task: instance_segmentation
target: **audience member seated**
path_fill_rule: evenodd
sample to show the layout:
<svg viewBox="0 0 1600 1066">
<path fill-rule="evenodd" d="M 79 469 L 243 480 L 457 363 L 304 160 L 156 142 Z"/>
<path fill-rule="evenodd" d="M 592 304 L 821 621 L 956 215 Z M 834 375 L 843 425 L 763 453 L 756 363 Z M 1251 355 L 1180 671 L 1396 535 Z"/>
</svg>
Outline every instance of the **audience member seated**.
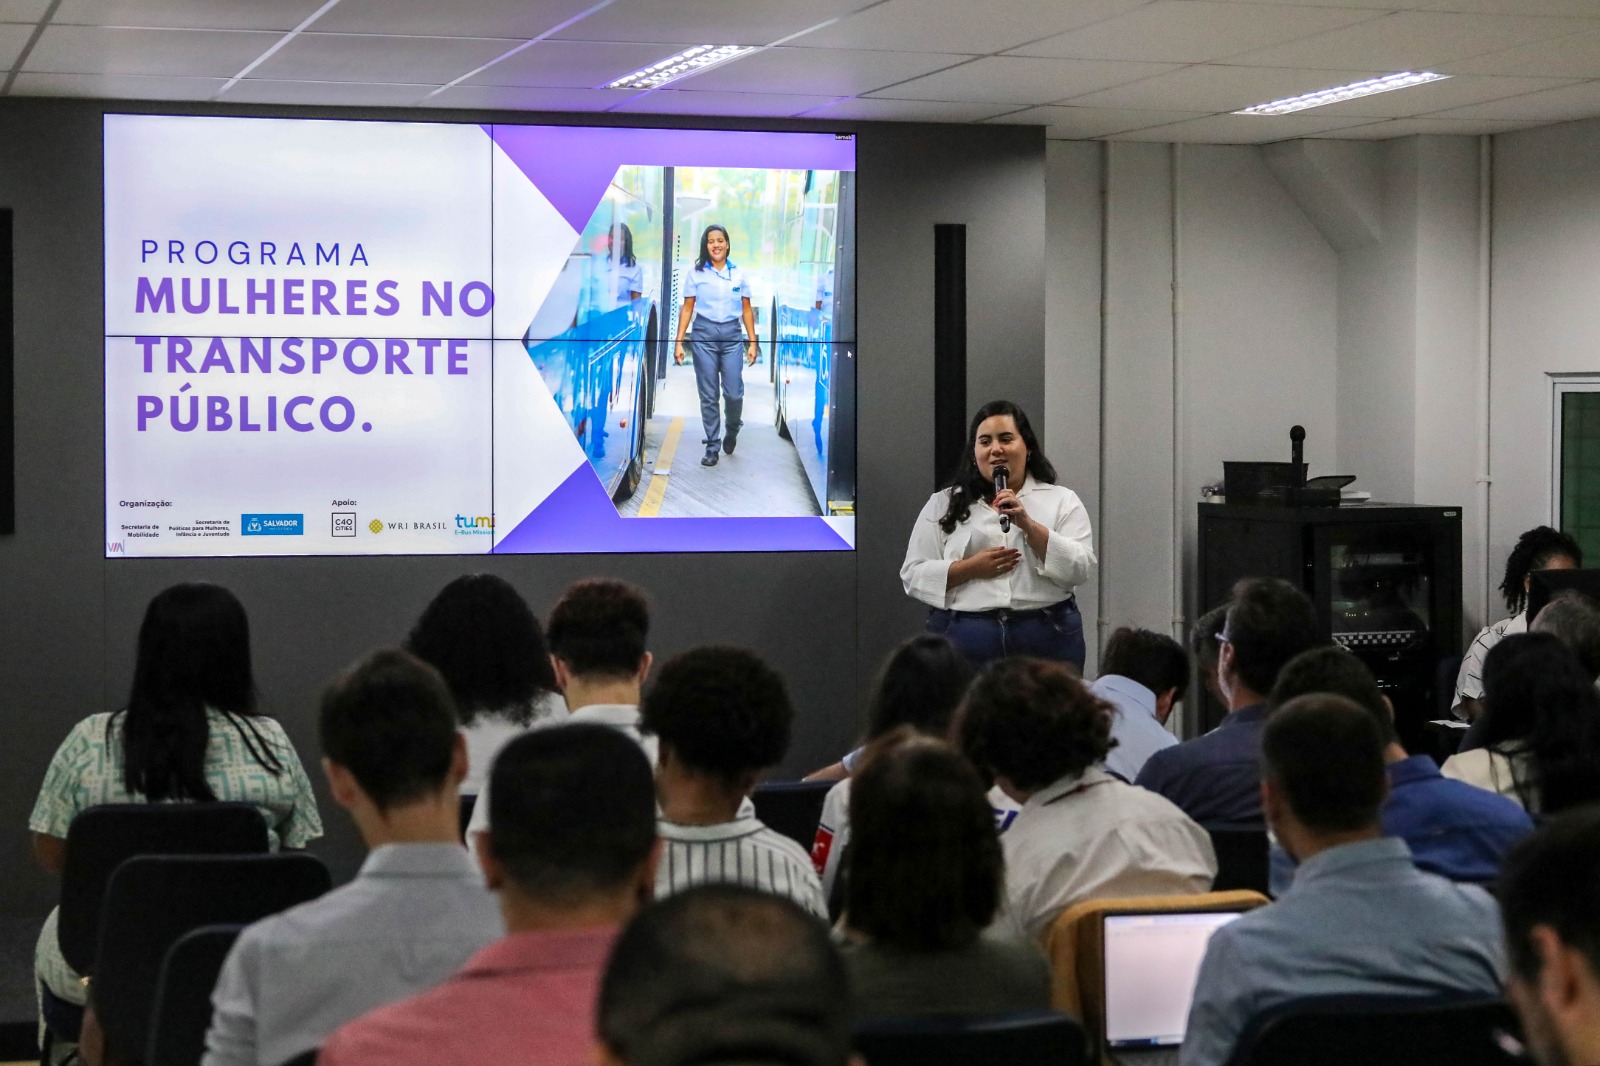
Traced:
<svg viewBox="0 0 1600 1066">
<path fill-rule="evenodd" d="M 1273 712 L 1263 733 L 1263 803 L 1269 827 L 1300 866 L 1293 884 L 1277 903 L 1244 914 L 1213 933 L 1199 972 L 1181 1055 L 1182 1066 L 1223 1066 L 1251 1019 L 1277 1004 L 1307 996 L 1353 994 L 1417 997 L 1453 994 L 1498 995 L 1503 945 L 1494 901 L 1481 887 L 1458 884 L 1417 869 L 1403 840 L 1384 837 L 1379 812 L 1385 796 L 1384 735 L 1373 715 L 1343 696 L 1311 695 L 1292 700 Z"/>
<path fill-rule="evenodd" d="M 1470 722 L 1482 714 L 1485 692 L 1483 673 L 1487 653 L 1506 636 L 1525 633 L 1528 628 L 1525 615 L 1531 572 L 1543 569 L 1576 569 L 1582 566 L 1582 549 L 1572 536 L 1547 526 L 1540 526 L 1522 533 L 1507 560 L 1503 580 L 1498 590 L 1503 594 L 1509 616 L 1483 628 L 1468 648 L 1458 672 L 1453 710 L 1457 717 Z"/>
<path fill-rule="evenodd" d="M 224 964 L 213 995 L 214 1010 L 203 1066 L 276 1066 L 321 1045 L 335 1028 L 377 1007 L 428 988 L 453 974 L 473 953 L 498 937 L 502 926 L 493 896 L 484 890 L 482 874 L 459 843 L 458 784 L 466 773 L 467 751 L 446 684 L 432 668 L 402 651 L 379 651 L 336 681 L 323 696 L 319 726 L 326 774 L 334 800 L 349 812 L 370 852 L 355 880 L 316 900 L 254 924 L 240 935 Z"/>
<path fill-rule="evenodd" d="M 867 741 L 872 742 L 904 725 L 930 736 L 946 737 L 955 710 L 974 674 L 969 661 L 942 636 L 923 634 L 903 642 L 887 659 L 878 678 L 870 702 Z M 849 809 L 852 784 L 849 776 L 831 788 L 825 797 L 812 854 L 826 898 L 832 899 L 842 857 L 851 840 Z M 997 798 L 996 824 L 1008 824 L 1016 806 L 995 789 L 991 798 Z"/>
<path fill-rule="evenodd" d="M 944 742 L 903 727 L 870 745 L 863 768 L 856 775 L 850 801 L 856 834 L 847 862 L 845 925 L 849 939 L 843 949 L 860 1019 L 989 1014 L 1050 1007 L 1050 972 L 1037 944 L 982 936 L 998 912 L 1004 889 L 1004 860 L 982 781 L 970 764 Z"/>
<path fill-rule="evenodd" d="M 1101 674 L 1090 687 L 1092 693 L 1115 708 L 1111 731 L 1114 744 L 1106 759 L 1106 768 L 1129 783 L 1135 780 L 1148 758 L 1157 751 L 1178 744 L 1177 738 L 1165 728 L 1175 704 L 1183 698 L 1189 679 L 1190 663 L 1183 647 L 1169 637 L 1146 629 L 1118 628 L 1106 646 L 1100 661 Z"/>
<path fill-rule="evenodd" d="M 989 665 L 972 685 L 959 716 L 959 738 L 966 756 L 1023 807 L 1002 840 L 1005 858 L 1009 919 L 1038 943 L 1056 917 L 1069 906 L 1087 899 L 1206 892 L 1218 871 L 1213 846 L 1206 831 L 1165 798 L 1122 781 L 1100 766 L 1109 748 L 1111 708 L 1094 697 L 1077 677 L 1061 664 L 1013 658 Z"/>
<path fill-rule="evenodd" d="M 1532 621 L 1528 632 L 1553 634 L 1574 653 L 1585 675 L 1600 682 L 1600 603 L 1576 589 L 1565 589 L 1555 594 Z M 1487 715 L 1479 713 L 1456 750 L 1461 753 L 1484 747 L 1483 735 L 1487 726 Z"/>
<path fill-rule="evenodd" d="M 1275 709 L 1304 694 L 1323 693 L 1346 697 L 1367 712 L 1377 724 L 1385 742 L 1384 759 L 1389 791 L 1379 813 L 1384 834 L 1405 841 L 1418 868 L 1453 880 L 1484 884 L 1494 879 L 1508 850 L 1534 828 L 1531 818 L 1518 804 L 1504 797 L 1443 776 L 1428 755 L 1408 756 L 1398 741 L 1393 722 L 1393 708 L 1362 661 L 1339 647 L 1327 646 L 1302 653 L 1282 668 L 1269 703 Z M 1293 863 L 1280 845 L 1272 849 L 1272 894 L 1280 896 L 1293 876 Z"/>
<path fill-rule="evenodd" d="M 1484 662 L 1484 747 L 1452 756 L 1442 766 L 1442 774 L 1511 798 L 1531 813 L 1553 813 L 1600 797 L 1600 695 L 1571 650 L 1556 637 L 1546 633 L 1522 633 L 1505 637 L 1491 649 Z"/>
<path fill-rule="evenodd" d="M 602 968 L 620 927 L 648 898 L 659 853 L 654 824 L 655 805 L 650 767 L 637 745 L 612 728 L 590 724 L 535 730 L 509 742 L 491 769 L 492 827 L 474 840 L 489 887 L 498 893 L 507 936 L 475 953 L 455 976 L 433 989 L 382 1008 L 342 1027 L 325 1043 L 318 1061 L 324 1066 L 469 1066 L 483 1062 L 562 1066 L 587 1061 L 593 1041 L 595 1006 Z"/>
<path fill-rule="evenodd" d="M 645 909 L 622 933 L 606 968 L 598 1008 L 599 1050 L 593 1060 L 605 1066 L 708 1066 L 715 1063 L 778 1064 L 785 1066 L 861 1066 L 851 1055 L 851 1013 L 845 969 L 823 926 L 790 901 L 741 886 L 723 884 L 696 887 Z"/>
<path fill-rule="evenodd" d="M 1217 672 L 1221 646 L 1219 639 L 1226 626 L 1228 605 L 1222 604 L 1206 612 L 1192 626 L 1189 637 L 1189 650 L 1194 657 L 1199 675 L 1205 691 L 1221 705 L 1226 706 L 1226 699 L 1219 686 Z"/>
<path fill-rule="evenodd" d="M 1216 728 L 1205 735 L 1152 754 L 1139 774 L 1136 783 L 1169 799 L 1195 820 L 1207 824 L 1260 824 L 1262 817 L 1259 778 L 1260 735 L 1267 714 L 1266 699 L 1282 666 L 1296 655 L 1321 642 L 1313 606 L 1306 595 L 1280 579 L 1244 579 L 1234 587 L 1223 632 L 1219 637 L 1218 681 L 1229 713 Z"/>
<path fill-rule="evenodd" d="M 657 785 L 664 850 L 656 881 L 656 898 L 664 898 L 701 882 L 729 881 L 789 897 L 818 917 L 827 918 L 825 899 L 809 856 L 796 843 L 763 825 L 747 800 L 761 772 L 782 760 L 789 744 L 793 710 L 782 678 L 754 653 L 730 647 L 704 647 L 687 652 L 666 663 L 642 706 L 642 727 L 660 740 Z"/>
<path fill-rule="evenodd" d="M 555 680 L 564 697 L 565 711 L 538 720 L 537 726 L 585 722 L 606 725 L 619 729 L 640 745 L 653 766 L 656 759 L 656 739 L 641 734 L 639 708 L 641 687 L 653 660 L 646 648 L 649 626 L 649 603 L 641 589 L 615 579 L 585 579 L 570 586 L 551 611 L 547 634 Z M 482 800 L 474 809 L 467 833 L 476 834 L 488 827 L 492 804 Z"/>
<path fill-rule="evenodd" d="M 1538 1066 L 1572 1066 L 1600 1062 L 1600 894 L 1600 809 L 1590 808 L 1553 817 L 1510 855 L 1498 888 L 1510 971 L 1506 981 L 1507 997 L 1520 1018 L 1527 1047 Z"/>
<path fill-rule="evenodd" d="M 241 603 L 229 590 L 207 583 L 173 585 L 150 602 L 139 632 L 134 676 L 125 709 L 92 715 L 75 725 L 53 756 L 29 820 L 35 858 L 47 872 L 61 873 L 68 827 L 77 814 L 94 805 L 136 802 L 249 802 L 262 810 L 272 847 L 301 848 L 323 832 L 310 781 L 283 727 L 258 708 L 252 670 L 248 619 Z M 57 912 L 53 910 L 41 930 L 35 953 L 36 977 L 51 994 L 74 1005 L 86 1002 L 83 981 L 62 959 L 56 937 Z"/>
<path fill-rule="evenodd" d="M 437 669 L 452 695 L 466 743 L 468 773 L 460 788 L 461 795 L 477 796 L 483 788 L 493 756 L 507 741 L 526 730 L 533 721 L 560 710 L 560 699 L 540 623 L 519 593 L 505 580 L 489 573 L 461 576 L 445 586 L 429 603 L 406 639 L 406 650 Z"/>
</svg>

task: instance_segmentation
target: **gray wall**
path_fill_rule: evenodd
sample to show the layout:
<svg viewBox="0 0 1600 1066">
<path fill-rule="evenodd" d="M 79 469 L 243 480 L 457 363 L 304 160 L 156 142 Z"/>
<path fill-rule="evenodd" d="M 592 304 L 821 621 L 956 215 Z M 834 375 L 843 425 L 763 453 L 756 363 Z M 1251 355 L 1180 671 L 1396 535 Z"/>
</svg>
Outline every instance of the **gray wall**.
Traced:
<svg viewBox="0 0 1600 1066">
<path fill-rule="evenodd" d="M 883 653 L 918 628 L 919 612 L 900 591 L 897 574 L 911 520 L 932 488 L 932 224 L 968 223 L 972 403 L 1005 394 L 1036 410 L 1042 403 L 1044 324 L 1044 141 L 1038 128 L 766 123 L 771 128 L 858 129 L 859 424 L 859 547 L 857 553 L 645 556 L 105 561 L 102 550 L 103 414 L 100 103 L 6 100 L 0 108 L 0 205 L 16 209 L 18 532 L 0 543 L 0 682 L 9 723 L 0 779 L 0 842 L 5 862 L 0 914 L 44 914 L 55 888 L 27 859 L 26 820 L 50 754 L 76 719 L 118 706 L 129 680 L 136 627 L 148 597 L 174 581 L 201 579 L 230 585 L 251 611 L 259 688 L 309 764 L 315 764 L 314 707 L 317 691 L 334 672 L 370 648 L 397 641 L 435 590 L 456 574 L 480 568 L 509 578 L 542 613 L 569 581 L 591 574 L 613 574 L 651 589 L 657 606 L 653 644 L 659 658 L 708 641 L 736 642 L 760 650 L 788 676 L 799 714 L 794 744 L 783 770 L 800 771 L 836 758 L 857 733 L 860 695 Z M 353 872 L 361 851 L 353 831 L 319 790 L 329 835 L 315 847 L 341 879 Z M 549 116 L 258 108 L 239 113 L 520 121 L 549 120 Z M 729 126 L 725 120 L 663 120 L 663 124 Z"/>
</svg>

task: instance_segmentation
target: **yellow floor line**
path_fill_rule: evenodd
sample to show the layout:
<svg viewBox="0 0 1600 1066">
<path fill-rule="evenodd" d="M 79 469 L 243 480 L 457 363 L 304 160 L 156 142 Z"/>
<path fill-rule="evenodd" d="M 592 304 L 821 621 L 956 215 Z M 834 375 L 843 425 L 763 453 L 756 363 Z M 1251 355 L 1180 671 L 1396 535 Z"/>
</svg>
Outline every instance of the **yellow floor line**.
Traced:
<svg viewBox="0 0 1600 1066">
<path fill-rule="evenodd" d="M 638 517 L 655 517 L 659 514 L 670 479 L 670 470 L 685 420 L 683 417 L 675 417 L 671 423 L 654 466 L 654 471 L 644 500 L 637 514 Z"/>
</svg>

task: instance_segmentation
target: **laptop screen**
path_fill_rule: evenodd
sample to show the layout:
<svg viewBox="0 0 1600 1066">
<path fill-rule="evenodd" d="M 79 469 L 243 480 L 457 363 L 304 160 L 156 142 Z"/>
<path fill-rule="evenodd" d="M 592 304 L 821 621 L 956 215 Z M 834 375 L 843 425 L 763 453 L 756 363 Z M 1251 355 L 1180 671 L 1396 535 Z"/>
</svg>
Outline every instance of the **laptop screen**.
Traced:
<svg viewBox="0 0 1600 1066">
<path fill-rule="evenodd" d="M 1104 964 L 1105 968 L 1106 1040 L 1110 1047 L 1176 1046 L 1182 1041 L 1199 968 L 1212 932 L 1238 917 L 1239 911 L 1183 912 L 1107 916 L 1104 920 Z"/>
</svg>

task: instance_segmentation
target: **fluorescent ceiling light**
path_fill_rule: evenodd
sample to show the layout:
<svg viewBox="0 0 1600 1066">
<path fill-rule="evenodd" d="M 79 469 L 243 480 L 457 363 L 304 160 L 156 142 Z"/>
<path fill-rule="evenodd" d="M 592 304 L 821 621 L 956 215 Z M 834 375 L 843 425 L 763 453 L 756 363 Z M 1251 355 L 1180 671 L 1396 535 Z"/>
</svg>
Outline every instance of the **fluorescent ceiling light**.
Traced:
<svg viewBox="0 0 1600 1066">
<path fill-rule="evenodd" d="M 1402 72 L 1261 104 L 1233 112 L 1240 115 L 1281 115 L 1445 79 L 1451 76 L 1430 72 Z"/>
<path fill-rule="evenodd" d="M 725 45 L 721 46 L 707 44 L 695 46 L 602 86 L 608 89 L 653 89 L 691 74 L 736 58 L 756 49 L 752 46 Z"/>
</svg>

